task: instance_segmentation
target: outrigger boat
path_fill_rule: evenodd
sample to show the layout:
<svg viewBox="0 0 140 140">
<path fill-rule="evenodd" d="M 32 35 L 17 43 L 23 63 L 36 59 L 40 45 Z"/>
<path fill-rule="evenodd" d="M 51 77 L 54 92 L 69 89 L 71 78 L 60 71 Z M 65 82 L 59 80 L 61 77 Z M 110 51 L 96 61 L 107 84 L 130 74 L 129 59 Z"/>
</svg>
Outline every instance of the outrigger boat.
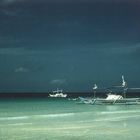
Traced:
<svg viewBox="0 0 140 140">
<path fill-rule="evenodd" d="M 126 98 L 126 93 L 128 89 L 126 81 L 125 82 L 124 77 L 122 74 L 122 85 L 120 86 L 116 86 L 114 87 L 119 87 L 123 88 L 123 95 L 119 95 L 111 92 L 108 93 L 106 98 L 96 98 L 95 96 L 97 88 L 97 87 L 96 83 L 93 88 L 94 92 L 94 97 L 92 98 L 93 97 L 87 98 L 79 97 L 79 100 L 81 100 L 77 103 L 90 104 L 100 105 L 109 104 L 120 104 L 131 105 L 140 104 L 140 98 Z M 140 88 L 129 88 L 132 89 L 140 89 Z"/>
<path fill-rule="evenodd" d="M 92 104 L 93 103 L 93 99 L 96 99 L 96 92 L 97 88 L 98 88 L 96 84 L 95 83 L 93 89 L 94 93 L 94 97 L 78 97 L 77 100 L 78 101 L 77 104 Z"/>
<path fill-rule="evenodd" d="M 67 96 L 67 94 L 63 94 L 63 90 L 59 90 L 58 87 L 56 91 L 55 89 L 52 93 L 53 94 L 49 94 L 49 97 L 57 97 L 66 98 Z"/>
<path fill-rule="evenodd" d="M 91 105 L 92 104 L 96 104 L 100 105 L 105 104 L 122 104 L 131 105 L 140 104 L 140 98 L 123 98 L 123 96 L 122 95 L 118 95 L 110 93 L 106 95 L 108 96 L 104 99 L 98 98 L 92 99 Z"/>
</svg>

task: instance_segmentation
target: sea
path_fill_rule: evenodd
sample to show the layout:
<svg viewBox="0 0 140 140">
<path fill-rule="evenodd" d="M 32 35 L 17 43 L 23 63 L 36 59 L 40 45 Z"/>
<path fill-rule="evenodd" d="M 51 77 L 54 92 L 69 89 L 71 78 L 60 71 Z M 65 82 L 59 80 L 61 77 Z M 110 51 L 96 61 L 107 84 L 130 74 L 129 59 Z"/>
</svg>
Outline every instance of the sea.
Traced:
<svg viewBox="0 0 140 140">
<path fill-rule="evenodd" d="M 0 99 L 0 140 L 133 140 L 140 140 L 140 105 L 99 105 L 81 104 L 77 104 L 77 101 L 73 100 L 69 100 L 68 98 L 52 98 L 44 97 L 42 98 L 8 98 Z"/>
</svg>

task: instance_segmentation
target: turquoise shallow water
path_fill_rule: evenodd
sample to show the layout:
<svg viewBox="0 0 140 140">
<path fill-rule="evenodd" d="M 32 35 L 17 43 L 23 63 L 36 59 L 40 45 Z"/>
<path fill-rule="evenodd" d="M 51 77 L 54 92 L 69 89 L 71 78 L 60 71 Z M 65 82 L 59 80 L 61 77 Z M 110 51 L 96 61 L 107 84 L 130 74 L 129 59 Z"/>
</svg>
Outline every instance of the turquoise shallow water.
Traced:
<svg viewBox="0 0 140 140">
<path fill-rule="evenodd" d="M 0 140 L 60 140 L 104 140 L 132 140 L 132 139 L 136 140 L 140 140 L 140 132 L 139 134 L 140 126 L 140 105 L 94 105 L 76 104 L 75 101 L 69 101 L 66 99 L 19 99 L 15 100 L 0 100 Z"/>
</svg>

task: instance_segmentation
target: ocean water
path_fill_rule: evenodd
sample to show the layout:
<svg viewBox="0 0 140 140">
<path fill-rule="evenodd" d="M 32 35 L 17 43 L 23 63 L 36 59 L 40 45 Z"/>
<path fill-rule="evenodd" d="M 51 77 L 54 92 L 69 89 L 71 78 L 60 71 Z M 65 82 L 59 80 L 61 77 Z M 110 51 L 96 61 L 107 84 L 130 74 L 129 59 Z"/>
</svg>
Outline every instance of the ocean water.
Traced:
<svg viewBox="0 0 140 140">
<path fill-rule="evenodd" d="M 41 99 L 24 99 L 0 100 L 0 140 L 133 140 L 140 140 L 140 105 L 94 105 L 80 104 L 76 104 L 76 101 L 70 101 L 66 99 L 54 99 L 45 98 Z"/>
</svg>

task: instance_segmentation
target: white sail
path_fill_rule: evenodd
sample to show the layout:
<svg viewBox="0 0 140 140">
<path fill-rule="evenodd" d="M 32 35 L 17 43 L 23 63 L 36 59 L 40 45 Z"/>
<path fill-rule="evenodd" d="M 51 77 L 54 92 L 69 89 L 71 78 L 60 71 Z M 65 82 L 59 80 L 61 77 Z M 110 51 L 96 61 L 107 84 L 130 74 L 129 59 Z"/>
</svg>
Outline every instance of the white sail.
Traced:
<svg viewBox="0 0 140 140">
<path fill-rule="evenodd" d="M 96 84 L 94 84 L 93 90 L 96 90 L 98 88 Z"/>
<path fill-rule="evenodd" d="M 126 87 L 127 85 L 126 81 L 124 80 L 124 76 L 122 74 L 122 87 Z"/>
</svg>

